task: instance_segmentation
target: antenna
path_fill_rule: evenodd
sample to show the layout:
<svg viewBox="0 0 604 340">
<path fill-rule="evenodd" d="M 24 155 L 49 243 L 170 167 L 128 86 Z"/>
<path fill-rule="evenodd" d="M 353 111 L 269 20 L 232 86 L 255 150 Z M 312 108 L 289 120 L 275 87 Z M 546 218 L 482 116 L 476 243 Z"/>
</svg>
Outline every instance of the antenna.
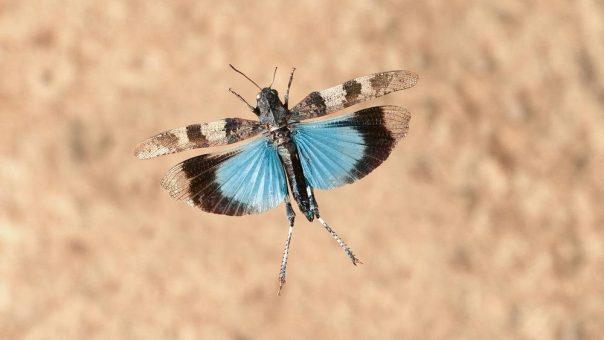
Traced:
<svg viewBox="0 0 604 340">
<path fill-rule="evenodd" d="M 269 87 L 270 88 L 272 88 L 272 86 L 274 82 L 277 70 L 277 67 L 275 67 L 272 81 Z"/>
<path fill-rule="evenodd" d="M 255 82 L 242 72 L 237 69 L 231 64 L 228 65 L 236 72 L 242 75 L 243 76 L 252 83 L 259 89 L 261 90 L 261 87 Z"/>
</svg>

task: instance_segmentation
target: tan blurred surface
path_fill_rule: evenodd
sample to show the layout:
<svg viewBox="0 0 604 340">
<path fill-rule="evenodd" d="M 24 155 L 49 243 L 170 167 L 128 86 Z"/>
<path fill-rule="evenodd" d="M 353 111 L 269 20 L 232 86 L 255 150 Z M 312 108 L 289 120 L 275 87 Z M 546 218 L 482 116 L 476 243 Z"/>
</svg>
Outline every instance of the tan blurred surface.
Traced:
<svg viewBox="0 0 604 340">
<path fill-rule="evenodd" d="M 602 339 L 604 335 L 604 112 L 604 5 L 598 0 L 561 1 L 358 1 L 326 4 L 320 1 L 306 3 L 174 1 L 0 1 L 0 339 L 404 339 Z M 410 132 L 384 165 L 356 184 L 317 195 L 324 216 L 365 262 L 355 269 L 318 223 L 308 224 L 299 213 L 283 296 L 276 297 L 278 267 L 288 226 L 281 206 L 263 215 L 235 218 L 204 213 L 171 199 L 158 182 L 169 166 L 198 153 L 190 152 L 141 162 L 131 155 L 136 142 L 170 128 L 228 117 L 254 118 L 227 89 L 232 86 L 251 101 L 256 90 L 228 68 L 228 62 L 238 66 L 261 84 L 269 83 L 274 65 L 280 67 L 275 87 L 283 92 L 291 65 L 298 69 L 292 90 L 292 103 L 309 93 L 368 73 L 403 68 L 419 73 L 418 86 L 359 106 L 402 104 L 413 113 Z"/>
</svg>

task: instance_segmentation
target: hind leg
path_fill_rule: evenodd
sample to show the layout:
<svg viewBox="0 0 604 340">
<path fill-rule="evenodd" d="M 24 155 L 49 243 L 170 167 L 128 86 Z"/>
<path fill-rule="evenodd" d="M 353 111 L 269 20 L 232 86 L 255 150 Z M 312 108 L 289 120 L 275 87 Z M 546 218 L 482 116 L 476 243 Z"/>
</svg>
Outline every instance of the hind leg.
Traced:
<svg viewBox="0 0 604 340">
<path fill-rule="evenodd" d="M 355 266 L 358 263 L 362 263 L 354 254 L 348 246 L 337 234 L 320 216 L 318 208 L 318 205 L 314 196 L 314 192 L 311 187 L 307 187 L 307 191 L 309 196 L 311 211 L 313 211 L 315 216 L 321 225 L 328 231 L 350 259 Z"/>
<path fill-rule="evenodd" d="M 293 209 L 289 199 L 289 195 L 285 198 L 286 212 L 289 223 L 288 234 L 286 241 L 279 274 L 279 286 L 278 295 L 280 295 L 282 288 L 286 281 L 285 282 L 286 269 L 289 251 L 294 225 L 295 213 Z"/>
</svg>

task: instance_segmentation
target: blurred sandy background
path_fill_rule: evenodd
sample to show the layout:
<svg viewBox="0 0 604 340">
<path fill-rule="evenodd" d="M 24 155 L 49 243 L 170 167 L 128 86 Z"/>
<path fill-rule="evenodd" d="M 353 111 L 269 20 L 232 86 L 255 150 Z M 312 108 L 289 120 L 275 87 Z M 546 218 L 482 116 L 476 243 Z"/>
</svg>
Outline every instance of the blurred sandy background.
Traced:
<svg viewBox="0 0 604 340">
<path fill-rule="evenodd" d="M 416 1 L 290 2 L 279 5 L 272 1 L 57 1 L 0 1 L 0 339 L 554 339 L 575 340 L 604 338 L 604 111 L 604 4 L 598 0 L 484 1 Z M 323 228 L 298 216 L 284 295 L 276 297 L 278 270 L 287 229 L 283 206 L 262 215 L 237 218 L 206 214 L 169 198 L 158 182 L 168 168 L 197 151 L 142 162 L 132 157 L 134 144 L 162 130 L 227 117 L 254 118 L 227 89 L 231 86 L 253 101 L 256 89 L 227 67 L 232 62 L 261 84 L 269 84 L 274 65 L 280 67 L 275 86 L 283 92 L 291 65 L 298 69 L 291 93 L 294 104 L 311 91 L 375 72 L 401 68 L 416 71 L 421 77 L 417 87 L 359 106 L 402 104 L 413 113 L 410 132 L 385 164 L 364 180 L 338 190 L 317 193 L 323 215 L 366 263 L 355 269 Z"/>
</svg>

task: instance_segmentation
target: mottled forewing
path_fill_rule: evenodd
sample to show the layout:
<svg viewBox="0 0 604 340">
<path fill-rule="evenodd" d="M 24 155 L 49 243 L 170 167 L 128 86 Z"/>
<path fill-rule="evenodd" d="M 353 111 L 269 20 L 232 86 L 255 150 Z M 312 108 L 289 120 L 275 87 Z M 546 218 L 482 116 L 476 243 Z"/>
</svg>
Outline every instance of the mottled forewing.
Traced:
<svg viewBox="0 0 604 340">
<path fill-rule="evenodd" d="M 364 177 L 376 168 L 387 159 L 397 142 L 404 137 L 407 133 L 411 116 L 405 108 L 394 106 L 380 106 L 362 110 L 349 114 L 335 117 L 327 120 L 298 123 L 294 125 L 293 138 L 298 148 L 305 177 L 310 185 L 314 188 L 323 189 L 330 189 L 351 183 Z"/>
<path fill-rule="evenodd" d="M 290 120 L 298 121 L 322 116 L 364 101 L 375 98 L 397 91 L 413 87 L 416 83 L 419 77 L 414 73 L 409 71 L 400 70 L 396 71 L 383 72 L 357 78 L 336 86 L 320 91 L 312 92 L 299 103 L 291 109 L 292 115 Z"/>
<path fill-rule="evenodd" d="M 135 156 L 141 159 L 146 159 L 191 149 L 219 146 L 235 143 L 259 134 L 262 130 L 259 122 L 240 118 L 228 118 L 223 120 L 208 123 L 194 124 L 160 133 L 138 144 L 135 149 Z"/>
<path fill-rule="evenodd" d="M 275 146 L 263 137 L 241 146 L 219 153 L 204 154 L 187 160 L 173 167 L 164 177 L 161 184 L 170 194 L 174 198 L 181 200 L 204 211 L 219 214 L 235 216 L 259 213 L 270 209 L 283 202 L 287 191 L 286 179 Z"/>
</svg>

